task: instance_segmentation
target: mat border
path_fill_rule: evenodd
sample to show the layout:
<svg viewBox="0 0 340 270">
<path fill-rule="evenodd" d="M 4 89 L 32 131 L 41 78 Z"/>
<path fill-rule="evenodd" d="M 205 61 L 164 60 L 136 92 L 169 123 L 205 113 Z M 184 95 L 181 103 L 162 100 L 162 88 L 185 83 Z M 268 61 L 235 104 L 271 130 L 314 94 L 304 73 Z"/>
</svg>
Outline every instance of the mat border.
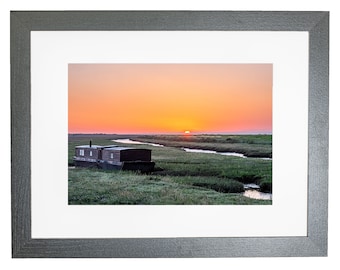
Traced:
<svg viewBox="0 0 340 270">
<path fill-rule="evenodd" d="M 329 89 L 329 12 L 322 11 L 192 11 L 11 11 L 11 136 L 12 248 L 12 258 L 32 257 L 61 258 L 119 257 L 123 258 L 156 257 L 230 257 L 327 256 L 328 201 Z M 265 237 L 175 238 L 128 238 L 92 239 L 31 239 L 31 102 L 30 69 L 30 31 L 89 31 L 177 31 L 307 31 L 309 35 L 308 154 L 308 214 L 307 237 Z"/>
</svg>

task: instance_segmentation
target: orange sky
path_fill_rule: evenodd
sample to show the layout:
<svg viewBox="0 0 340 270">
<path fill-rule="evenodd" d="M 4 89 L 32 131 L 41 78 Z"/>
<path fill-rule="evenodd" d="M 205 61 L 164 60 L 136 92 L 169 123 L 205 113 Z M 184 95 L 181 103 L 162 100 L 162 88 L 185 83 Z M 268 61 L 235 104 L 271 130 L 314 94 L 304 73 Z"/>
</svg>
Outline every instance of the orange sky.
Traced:
<svg viewBox="0 0 340 270">
<path fill-rule="evenodd" d="M 187 130 L 199 133 L 272 133 L 272 64 L 69 64 L 68 85 L 68 119 L 69 133 L 180 133 Z"/>
</svg>

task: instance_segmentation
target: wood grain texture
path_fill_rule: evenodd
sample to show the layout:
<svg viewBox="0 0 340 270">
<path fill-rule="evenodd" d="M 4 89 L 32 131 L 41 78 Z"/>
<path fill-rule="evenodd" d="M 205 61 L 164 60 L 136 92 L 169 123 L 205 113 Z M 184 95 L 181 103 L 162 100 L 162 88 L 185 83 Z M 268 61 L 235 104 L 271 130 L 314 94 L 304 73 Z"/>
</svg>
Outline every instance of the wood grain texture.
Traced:
<svg viewBox="0 0 340 270">
<path fill-rule="evenodd" d="M 328 175 L 329 123 L 329 16 L 324 16 L 309 32 L 309 92 L 308 133 L 308 224 L 307 233 L 309 238 L 322 250 L 324 254 L 327 254 L 328 210 Z"/>
<path fill-rule="evenodd" d="M 96 11 L 30 12 L 12 11 L 11 16 L 11 104 L 12 212 L 12 254 L 13 258 L 30 257 L 182 257 L 228 257 L 293 256 L 327 256 L 328 153 L 328 46 L 329 12 L 248 12 L 230 11 L 226 12 L 158 11 Z M 31 239 L 31 163 L 30 154 L 31 150 L 30 137 L 31 129 L 30 106 L 30 32 L 35 30 L 55 31 L 60 30 L 68 31 L 75 30 L 162 30 L 253 31 L 308 31 L 310 44 L 309 71 L 309 87 L 308 172 L 308 237 L 216 238 L 171 238 L 111 239 Z"/>
</svg>

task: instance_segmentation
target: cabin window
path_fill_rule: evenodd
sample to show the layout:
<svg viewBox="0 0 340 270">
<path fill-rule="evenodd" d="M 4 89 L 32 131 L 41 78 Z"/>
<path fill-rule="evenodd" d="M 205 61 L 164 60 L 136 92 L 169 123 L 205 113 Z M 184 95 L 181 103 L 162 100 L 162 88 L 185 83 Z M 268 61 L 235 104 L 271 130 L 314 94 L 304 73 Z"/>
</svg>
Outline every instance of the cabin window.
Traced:
<svg viewBox="0 0 340 270">
<path fill-rule="evenodd" d="M 111 159 L 113 159 L 113 153 L 111 153 L 110 156 Z"/>
<path fill-rule="evenodd" d="M 89 152 L 91 153 L 89 153 L 92 158 L 92 151 Z"/>
<path fill-rule="evenodd" d="M 84 149 L 80 149 L 79 151 L 79 155 L 82 156 L 84 156 Z"/>
</svg>

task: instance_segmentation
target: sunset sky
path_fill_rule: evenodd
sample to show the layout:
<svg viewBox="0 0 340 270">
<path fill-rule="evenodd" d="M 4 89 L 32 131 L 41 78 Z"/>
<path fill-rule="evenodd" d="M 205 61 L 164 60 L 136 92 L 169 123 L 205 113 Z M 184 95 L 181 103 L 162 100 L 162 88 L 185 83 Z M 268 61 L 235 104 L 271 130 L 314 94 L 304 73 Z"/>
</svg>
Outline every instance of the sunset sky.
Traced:
<svg viewBox="0 0 340 270">
<path fill-rule="evenodd" d="M 69 133 L 115 133 L 119 134 L 180 133 L 187 131 L 195 133 L 272 133 L 272 64 L 69 64 L 68 83 L 68 121 Z"/>
</svg>

